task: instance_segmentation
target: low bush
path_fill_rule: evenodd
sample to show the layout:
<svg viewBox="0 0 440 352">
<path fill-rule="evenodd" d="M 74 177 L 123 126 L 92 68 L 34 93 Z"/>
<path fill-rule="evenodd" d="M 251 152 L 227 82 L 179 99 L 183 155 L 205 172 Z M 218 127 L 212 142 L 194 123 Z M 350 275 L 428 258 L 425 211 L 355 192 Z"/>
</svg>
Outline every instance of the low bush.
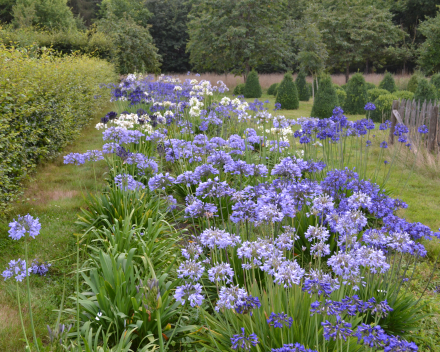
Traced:
<svg viewBox="0 0 440 352">
<path fill-rule="evenodd" d="M 400 99 L 411 100 L 413 100 L 415 94 L 409 91 L 403 90 L 401 91 L 397 91 L 393 94 Z"/>
<path fill-rule="evenodd" d="M 394 93 L 397 89 L 396 84 L 393 77 L 391 73 L 387 72 L 386 72 L 383 79 L 379 85 L 379 88 L 384 89 L 391 93 Z"/>
<path fill-rule="evenodd" d="M 273 84 L 272 84 L 269 88 L 267 92 L 268 95 L 276 95 L 276 90 L 279 84 L 280 83 L 275 83 Z"/>
<path fill-rule="evenodd" d="M 364 114 L 364 108 L 367 101 L 367 97 L 365 79 L 361 73 L 357 73 L 352 76 L 352 78 L 348 81 L 346 90 L 347 98 L 345 103 L 344 110 L 349 114 Z"/>
<path fill-rule="evenodd" d="M 371 89 L 367 91 L 367 101 L 370 102 L 374 102 L 379 96 L 389 94 L 390 92 L 384 89 L 376 88 L 375 89 Z"/>
<path fill-rule="evenodd" d="M 414 99 L 421 102 L 422 103 L 426 100 L 427 102 L 431 101 L 434 102 L 437 98 L 437 91 L 436 87 L 432 84 L 430 84 L 426 78 L 421 78 L 419 81 L 417 88 L 414 95 Z"/>
<path fill-rule="evenodd" d="M 260 98 L 262 94 L 262 90 L 259 81 L 258 73 L 254 70 L 252 70 L 249 74 L 246 81 L 243 91 L 244 97 L 247 98 Z"/>
<path fill-rule="evenodd" d="M 0 100 L 0 158 L 2 162 L 0 166 L 0 212 L 4 211 L 20 190 L 20 184 L 32 171 L 40 160 L 54 158 L 65 145 L 79 134 L 81 129 L 102 106 L 108 102 L 108 97 L 100 97 L 103 92 L 99 87 L 99 83 L 109 83 L 117 80 L 114 66 L 103 60 L 81 56 L 73 56 L 57 57 L 49 50 L 42 51 L 37 59 L 22 51 L 7 48 L 0 44 L 0 59 L 2 63 L 2 74 Z M 97 99 L 89 99 L 93 95 Z"/>
<path fill-rule="evenodd" d="M 389 94 L 380 95 L 374 102 L 376 109 L 369 114 L 369 111 L 366 112 L 366 116 L 371 118 L 374 122 L 382 122 L 388 119 L 389 119 L 391 111 L 393 100 L 398 100 L 398 98 L 395 94 L 387 93 Z"/>
<path fill-rule="evenodd" d="M 324 75 L 320 80 L 319 85 L 319 89 L 315 95 L 315 97 L 311 113 L 312 117 L 324 118 L 328 118 L 332 116 L 332 112 L 335 107 L 339 105 L 338 100 L 338 96 L 335 89 L 333 84 L 329 75 Z"/>
<path fill-rule="evenodd" d="M 291 73 L 286 73 L 282 81 L 278 87 L 277 90 L 276 102 L 281 104 L 281 108 L 284 109 L 290 110 L 299 108 L 299 102 L 297 89 L 292 77 Z"/>
<path fill-rule="evenodd" d="M 367 82 L 365 83 L 367 91 L 371 89 L 373 89 L 377 88 L 375 84 L 370 82 Z"/>
<path fill-rule="evenodd" d="M 304 71 L 300 71 L 295 81 L 296 87 L 297 87 L 298 95 L 300 101 L 308 101 L 310 98 L 309 90 L 307 86 L 306 79 L 306 74 Z"/>
<path fill-rule="evenodd" d="M 239 84 L 234 88 L 233 93 L 235 95 L 243 95 L 244 91 L 245 84 L 243 83 L 244 84 Z"/>
</svg>

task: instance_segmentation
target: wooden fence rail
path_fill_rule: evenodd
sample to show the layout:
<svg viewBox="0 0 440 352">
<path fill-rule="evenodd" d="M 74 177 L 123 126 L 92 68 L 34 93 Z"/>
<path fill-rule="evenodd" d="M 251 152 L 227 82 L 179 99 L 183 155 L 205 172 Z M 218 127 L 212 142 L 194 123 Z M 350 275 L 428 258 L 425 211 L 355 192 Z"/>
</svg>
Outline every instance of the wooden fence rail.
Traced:
<svg viewBox="0 0 440 352">
<path fill-rule="evenodd" d="M 402 99 L 401 101 L 395 100 L 393 102 L 391 114 L 391 126 L 389 136 L 389 144 L 394 144 L 394 133 L 396 124 L 399 123 L 403 124 L 408 127 L 409 131 L 407 136 L 408 140 L 411 144 L 414 151 L 423 146 L 431 152 L 439 153 L 440 139 L 440 130 L 438 114 L 439 114 L 439 108 L 437 104 L 425 101 L 423 104 L 414 100 L 408 100 Z M 421 134 L 418 130 L 421 125 L 426 125 L 428 128 L 428 134 Z"/>
</svg>

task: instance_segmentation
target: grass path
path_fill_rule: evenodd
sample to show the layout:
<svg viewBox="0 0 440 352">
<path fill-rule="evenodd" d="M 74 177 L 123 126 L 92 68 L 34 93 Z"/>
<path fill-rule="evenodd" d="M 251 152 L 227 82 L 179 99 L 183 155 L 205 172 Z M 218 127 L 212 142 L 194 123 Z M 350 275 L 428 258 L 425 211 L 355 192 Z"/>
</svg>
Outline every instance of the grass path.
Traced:
<svg viewBox="0 0 440 352">
<path fill-rule="evenodd" d="M 98 116 L 83 132 L 80 138 L 67 147 L 57 159 L 38 168 L 33 178 L 27 182 L 24 194 L 20 202 L 16 204 L 9 218 L 0 220 L 0 273 L 11 259 L 24 258 L 24 248 L 23 241 L 14 241 L 8 238 L 8 222 L 18 215 L 24 215 L 28 213 L 39 218 L 42 226 L 40 235 L 30 242 L 30 249 L 29 256 L 30 260 L 36 258 L 40 261 L 47 261 L 53 264 L 49 275 L 43 277 L 31 276 L 31 285 L 33 301 L 32 306 L 38 336 L 44 341 L 48 334 L 46 324 L 50 324 L 52 328 L 56 321 L 57 313 L 53 311 L 60 307 L 64 283 L 66 277 L 66 296 L 67 296 L 74 292 L 74 277 L 70 274 L 76 267 L 76 250 L 74 234 L 78 229 L 75 223 L 80 207 L 84 205 L 83 194 L 95 191 L 94 163 L 98 182 L 97 187 L 103 186 L 102 178 L 106 165 L 104 161 L 77 166 L 63 164 L 63 155 L 73 152 L 84 152 L 91 149 L 101 149 L 102 143 L 102 132 L 96 130 L 94 126 L 99 120 Z M 0 284 L 0 322 L 7 322 L 7 324 L 0 323 L 0 351 L 24 351 L 24 346 L 16 299 L 16 288 L 15 281 L 9 280 Z M 26 326 L 29 326 L 27 304 L 22 305 Z M 25 303 L 24 281 L 20 286 L 22 290 L 21 295 L 21 301 Z M 66 297 L 65 304 L 71 304 Z M 28 338 L 32 335 L 29 329 Z"/>
<path fill-rule="evenodd" d="M 64 150 L 61 156 L 55 160 L 39 167 L 33 179 L 28 182 L 22 200 L 16 204 L 9 219 L 0 220 L 0 271 L 3 271 L 9 261 L 24 256 L 23 241 L 16 242 L 8 238 L 8 223 L 19 214 L 24 215 L 28 213 L 39 217 L 42 227 L 40 235 L 30 243 L 30 259 L 52 262 L 51 274 L 46 277 L 31 276 L 34 318 L 36 322 L 37 334 L 43 341 L 47 341 L 47 331 L 46 324 L 54 324 L 56 320 L 56 310 L 60 306 L 65 279 L 67 296 L 74 292 L 74 278 L 70 273 L 76 269 L 74 233 L 79 230 L 75 224 L 81 206 L 84 206 L 83 194 L 102 188 L 106 165 L 103 161 L 95 164 L 95 171 L 92 162 L 81 166 L 64 165 L 62 156 L 71 152 L 84 152 L 91 149 L 99 149 L 102 145 L 102 133 L 93 127 L 99 120 L 98 115 L 95 121 L 91 122 L 88 128 L 84 129 L 81 137 Z M 402 189 L 398 184 L 399 174 L 408 172 L 408 166 L 400 163 L 393 172 L 388 186 L 394 194 L 409 204 L 409 208 L 401 214 L 411 221 L 419 221 L 436 230 L 440 225 L 440 178 L 430 169 L 417 167 L 411 177 L 406 188 Z M 0 324 L 0 351 L 23 351 L 23 340 L 16 301 L 15 281 L 0 282 L 0 321 L 8 324 Z M 312 102 L 300 102 L 300 109 L 291 111 L 279 111 L 278 113 L 289 118 L 296 118 L 309 115 L 312 107 Z M 269 99 L 273 107 L 275 98 L 264 94 L 261 100 Z M 440 250 L 438 245 L 429 250 L 434 253 Z M 24 314 L 26 326 L 29 326 L 28 315 Z M 437 274 L 433 280 L 440 283 L 440 278 Z M 348 117 L 354 119 L 363 118 L 358 115 Z M 23 314 L 27 312 L 26 304 L 23 304 Z M 24 303 L 24 289 L 21 293 L 21 299 Z M 98 181 L 96 186 L 94 170 Z M 71 303 L 66 299 L 67 304 Z"/>
</svg>

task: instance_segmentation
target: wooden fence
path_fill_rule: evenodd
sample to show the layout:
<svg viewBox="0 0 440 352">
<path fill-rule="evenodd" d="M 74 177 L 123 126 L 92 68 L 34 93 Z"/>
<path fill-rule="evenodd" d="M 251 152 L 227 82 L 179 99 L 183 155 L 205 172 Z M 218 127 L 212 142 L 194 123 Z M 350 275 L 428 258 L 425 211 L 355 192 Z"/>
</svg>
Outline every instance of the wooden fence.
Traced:
<svg viewBox="0 0 440 352">
<path fill-rule="evenodd" d="M 423 104 L 414 100 L 408 100 L 402 99 L 401 101 L 395 100 L 393 102 L 391 114 L 391 126 L 389 136 L 389 144 L 393 144 L 395 139 L 397 138 L 394 134 L 395 127 L 397 123 L 401 123 L 408 127 L 409 131 L 407 136 L 410 144 L 415 152 L 419 147 L 425 147 L 431 152 L 439 153 L 440 148 L 440 130 L 438 114 L 439 114 L 439 109 L 438 104 L 432 104 L 430 100 L 429 104 L 426 100 Z M 428 134 L 422 134 L 418 132 L 418 128 L 425 124 L 428 128 Z"/>
</svg>

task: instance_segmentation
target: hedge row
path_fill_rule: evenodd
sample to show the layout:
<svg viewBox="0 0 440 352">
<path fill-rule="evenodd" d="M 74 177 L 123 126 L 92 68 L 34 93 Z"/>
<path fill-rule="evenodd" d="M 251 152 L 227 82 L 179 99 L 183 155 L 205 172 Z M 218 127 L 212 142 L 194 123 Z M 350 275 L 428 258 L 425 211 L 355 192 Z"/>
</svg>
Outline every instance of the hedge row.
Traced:
<svg viewBox="0 0 440 352">
<path fill-rule="evenodd" d="M 100 83 L 116 82 L 117 78 L 114 66 L 103 60 L 81 56 L 68 56 L 58 57 L 48 50 L 40 54 L 38 58 L 29 56 L 24 50 L 8 49 L 0 44 L 0 61 L 2 65 L 2 74 L 0 81 L 0 214 L 4 212 L 20 191 L 21 183 L 41 160 L 54 158 L 68 142 L 78 136 L 82 127 L 109 101 L 109 94 L 99 87 Z"/>
</svg>

